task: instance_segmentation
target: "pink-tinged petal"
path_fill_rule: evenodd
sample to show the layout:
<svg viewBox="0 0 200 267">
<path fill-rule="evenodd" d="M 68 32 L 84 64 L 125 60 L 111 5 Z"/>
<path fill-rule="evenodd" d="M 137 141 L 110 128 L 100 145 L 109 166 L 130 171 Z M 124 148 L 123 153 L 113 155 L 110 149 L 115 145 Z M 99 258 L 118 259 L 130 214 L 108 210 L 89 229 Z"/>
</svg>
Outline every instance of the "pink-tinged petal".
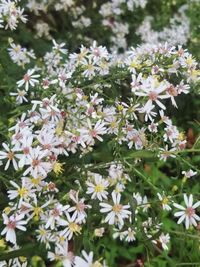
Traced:
<svg viewBox="0 0 200 267">
<path fill-rule="evenodd" d="M 174 215 L 175 217 L 179 217 L 183 215 L 184 213 L 185 215 L 185 211 L 178 211 L 180 212 L 176 212 Z"/>
<path fill-rule="evenodd" d="M 192 216 L 196 219 L 194 220 L 200 221 L 200 217 L 196 214 L 195 214 Z"/>
<path fill-rule="evenodd" d="M 158 100 L 157 100 L 155 101 L 160 108 L 164 110 L 167 108 Z"/>
<path fill-rule="evenodd" d="M 4 224 L 8 224 L 9 221 L 8 217 L 4 212 L 2 215 L 4 222 Z"/>
<path fill-rule="evenodd" d="M 188 203 L 189 207 L 192 207 L 193 203 L 193 195 L 191 193 L 188 200 Z"/>
<path fill-rule="evenodd" d="M 189 203 L 188 198 L 186 194 L 184 194 L 184 200 L 187 207 L 189 207 Z"/>
<path fill-rule="evenodd" d="M 195 209 L 199 206 L 200 206 L 200 201 L 199 201 L 193 205 L 192 208 Z"/>
<path fill-rule="evenodd" d="M 117 199 L 116 192 L 114 190 L 112 193 L 112 197 L 114 204 L 117 204 Z"/>
<path fill-rule="evenodd" d="M 8 169 L 10 164 L 10 160 L 8 160 L 5 166 L 4 170 L 7 170 Z"/>
<path fill-rule="evenodd" d="M 181 216 L 177 222 L 177 224 L 179 224 L 183 222 L 186 217 L 185 213 L 184 215 Z"/>
<path fill-rule="evenodd" d="M 182 206 L 176 203 L 174 203 L 173 206 L 181 210 L 185 210 L 185 207 Z"/>
<path fill-rule="evenodd" d="M 16 228 L 23 231 L 26 231 L 26 228 L 25 227 L 21 225 L 17 225 Z"/>
<path fill-rule="evenodd" d="M 2 145 L 7 152 L 11 151 L 10 150 L 7 144 L 6 143 L 2 143 Z"/>
<path fill-rule="evenodd" d="M 2 231 L 1 234 L 2 235 L 4 235 L 7 231 L 8 230 L 6 226 Z"/>
<path fill-rule="evenodd" d="M 191 224 L 195 226 L 197 226 L 197 223 L 193 217 L 191 217 L 190 220 Z"/>
<path fill-rule="evenodd" d="M 10 241 L 11 243 L 16 244 L 16 235 L 14 230 L 12 229 L 8 229 L 7 233 L 6 234 L 6 241 Z"/>
<path fill-rule="evenodd" d="M 186 229 L 189 229 L 190 224 L 190 220 L 188 216 L 186 216 L 185 221 L 185 225 Z"/>
<path fill-rule="evenodd" d="M 101 209 L 100 210 L 101 213 L 106 213 L 112 210 L 112 208 L 103 208 Z"/>
<path fill-rule="evenodd" d="M 109 204 L 105 203 L 101 203 L 99 204 L 101 207 L 108 208 L 112 209 L 112 206 Z"/>
<path fill-rule="evenodd" d="M 121 194 L 119 193 L 118 192 L 116 196 L 117 204 L 119 204 L 121 199 Z"/>
</svg>

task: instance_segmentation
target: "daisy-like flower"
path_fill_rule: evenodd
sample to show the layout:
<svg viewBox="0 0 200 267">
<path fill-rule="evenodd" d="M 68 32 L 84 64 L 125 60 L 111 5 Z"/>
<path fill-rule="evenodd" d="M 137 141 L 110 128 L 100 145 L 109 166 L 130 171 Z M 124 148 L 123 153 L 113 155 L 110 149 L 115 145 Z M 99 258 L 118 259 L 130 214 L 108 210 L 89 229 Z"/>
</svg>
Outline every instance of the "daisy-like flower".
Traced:
<svg viewBox="0 0 200 267">
<path fill-rule="evenodd" d="M 26 170 L 24 173 L 24 177 L 25 176 L 29 173 L 35 178 L 36 178 L 41 175 L 45 177 L 46 177 L 47 173 L 51 170 L 51 163 L 47 162 L 44 161 L 44 157 L 46 157 L 48 153 L 48 151 L 41 151 L 41 148 L 39 147 L 35 147 L 37 148 L 30 148 L 29 155 L 28 153 L 28 158 L 26 162 L 27 165 L 30 165 Z"/>
<path fill-rule="evenodd" d="M 189 197 L 185 194 L 184 193 L 184 198 L 185 206 L 180 205 L 176 203 L 173 204 L 175 208 L 182 210 L 177 212 L 173 215 L 176 217 L 180 217 L 177 223 L 179 224 L 183 222 L 185 219 L 185 226 L 187 230 L 191 225 L 197 226 L 197 222 L 195 221 L 200 221 L 200 218 L 196 213 L 195 209 L 200 206 L 200 201 L 199 201 L 194 204 L 193 203 L 193 196 L 191 193 Z"/>
<path fill-rule="evenodd" d="M 191 169 L 187 171 L 182 171 L 182 173 L 185 177 L 189 178 L 196 175 L 198 173 L 196 172 Z"/>
<path fill-rule="evenodd" d="M 2 143 L 3 148 L 4 146 L 5 151 L 0 151 L 0 159 L 6 159 L 8 160 L 5 166 L 4 170 L 6 170 L 9 168 L 11 161 L 13 164 L 13 166 L 16 171 L 18 168 L 17 161 L 16 163 L 15 157 L 15 153 L 17 150 L 18 149 L 14 147 L 10 149 L 6 143 Z"/>
<path fill-rule="evenodd" d="M 113 205 L 111 205 L 107 203 L 100 203 L 100 205 L 102 208 L 101 207 L 100 212 L 104 213 L 108 213 L 104 221 L 111 225 L 117 223 L 121 226 L 125 225 L 124 224 L 124 219 L 129 217 L 131 214 L 132 213 L 128 210 L 130 207 L 130 205 L 124 205 L 124 206 L 120 204 L 121 196 L 121 194 L 117 193 L 114 190 L 112 193 Z"/>
<path fill-rule="evenodd" d="M 29 154 L 32 144 L 33 140 L 33 135 L 29 135 L 31 136 L 25 136 L 22 140 L 22 144 L 20 150 L 22 150 L 23 154 L 17 154 L 16 156 L 19 160 L 19 167 L 22 168 L 25 166 L 28 161 L 30 155 Z"/>
<path fill-rule="evenodd" d="M 18 206 L 21 207 L 22 201 L 27 201 L 31 198 L 34 197 L 35 193 L 34 195 L 35 190 L 30 188 L 30 185 L 28 185 L 25 183 L 25 179 L 22 179 L 22 183 L 21 187 L 16 183 L 14 181 L 10 181 L 10 184 L 15 188 L 11 190 L 8 190 L 8 196 L 10 200 L 12 200 L 16 198 L 19 198 L 19 201 Z"/>
<path fill-rule="evenodd" d="M 160 148 L 160 154 L 159 156 L 160 160 L 166 161 L 169 157 L 175 158 L 177 156 L 173 154 L 174 152 L 175 150 L 176 152 L 176 148 L 172 148 L 170 149 L 169 150 L 168 145 L 166 145 L 165 148 Z"/>
<path fill-rule="evenodd" d="M 101 136 L 99 135 L 103 135 L 106 134 L 107 130 L 106 131 L 105 123 L 100 121 L 100 120 L 94 125 L 96 126 L 92 126 L 91 122 L 89 119 L 87 120 L 88 128 L 82 128 L 78 130 L 82 135 L 83 133 L 83 137 L 87 144 L 89 145 L 94 143 L 94 139 L 97 139 L 102 142 L 103 140 Z"/>
<path fill-rule="evenodd" d="M 88 187 L 86 194 L 92 194 L 91 198 L 94 199 L 98 198 L 101 202 L 103 198 L 106 199 L 107 199 L 108 192 L 105 190 L 108 188 L 109 184 L 108 180 L 103 179 L 101 175 L 97 174 L 94 174 L 94 182 L 87 181 L 86 183 Z"/>
<path fill-rule="evenodd" d="M 168 249 L 168 244 L 170 241 L 170 237 L 168 233 L 165 235 L 163 232 L 159 237 L 159 242 L 160 242 L 162 247 L 164 250 L 168 250 L 169 248 Z"/>
<path fill-rule="evenodd" d="M 162 195 L 159 193 L 157 193 L 157 195 L 159 199 L 161 202 L 163 210 L 165 210 L 170 211 L 171 209 L 170 205 L 169 207 L 169 201 L 170 203 L 169 197 L 165 196 L 163 192 L 163 195 Z"/>
<path fill-rule="evenodd" d="M 79 222 L 85 222 L 86 216 L 87 218 L 86 210 L 92 206 L 84 204 L 85 200 L 86 199 L 82 198 L 80 200 L 78 194 L 80 193 L 75 191 L 74 195 L 73 192 L 70 194 L 69 195 L 71 199 L 75 204 L 75 206 L 70 207 L 68 211 L 69 212 L 74 212 L 74 213 L 76 217 Z"/>
<path fill-rule="evenodd" d="M 17 82 L 18 87 L 23 87 L 21 86 L 25 85 L 25 90 L 28 91 L 29 89 L 30 84 L 32 87 L 36 86 L 34 85 L 40 82 L 35 78 L 39 78 L 41 76 L 38 74 L 34 74 L 35 70 L 33 69 L 29 69 L 22 79 Z"/>
<path fill-rule="evenodd" d="M 11 92 L 10 94 L 11 96 L 15 96 L 16 98 L 16 103 L 18 104 L 22 104 L 24 102 L 28 102 L 27 98 L 24 96 L 27 94 L 25 90 L 21 90 L 17 89 L 17 92 Z"/>
<path fill-rule="evenodd" d="M 142 81 L 142 85 L 139 91 L 134 92 L 135 94 L 136 95 L 144 97 L 148 97 L 148 101 L 146 102 L 144 107 L 144 111 L 147 110 L 151 109 L 153 105 L 153 103 L 156 103 L 161 109 L 165 110 L 166 108 L 162 103 L 160 100 L 161 99 L 165 99 L 170 97 L 170 96 L 166 94 L 166 89 L 167 84 L 166 81 L 159 83 L 157 79 L 156 80 L 153 76 L 149 76 L 146 80 L 144 78 Z"/>
<path fill-rule="evenodd" d="M 62 231 L 63 235 L 69 240 L 73 237 L 74 234 L 80 234 L 82 228 L 79 223 L 80 223 L 80 222 L 75 213 L 71 216 L 67 213 L 66 212 L 67 220 L 68 221 L 65 221 L 66 228 Z"/>
<path fill-rule="evenodd" d="M 16 244 L 16 235 L 15 230 L 16 228 L 23 231 L 26 231 L 26 228 L 23 226 L 28 223 L 22 219 L 24 218 L 24 214 L 17 215 L 13 215 L 9 217 L 4 213 L 2 214 L 4 223 L 6 226 L 1 233 L 1 235 L 5 235 L 6 233 L 6 241 L 10 241 L 11 243 Z"/>
<path fill-rule="evenodd" d="M 58 244 L 57 245 L 55 248 L 55 252 L 48 252 L 48 257 L 50 261 L 58 260 L 58 259 L 62 261 L 63 267 L 71 267 L 74 259 L 74 257 L 73 253 L 68 251 L 68 244 L 66 241 L 62 246 Z"/>
<path fill-rule="evenodd" d="M 93 252 L 91 252 L 88 254 L 84 251 L 82 251 L 83 258 L 82 258 L 78 256 L 75 257 L 75 262 L 74 260 L 75 266 L 76 267 L 88 267 L 92 266 L 101 267 L 106 267 L 103 263 L 103 266 L 99 261 L 95 261 L 94 263 L 93 258 Z"/>
<path fill-rule="evenodd" d="M 125 240 L 125 241 L 130 242 L 135 241 L 136 240 L 135 236 L 136 234 L 135 230 L 133 230 L 130 226 L 125 232 L 124 230 Z"/>
<path fill-rule="evenodd" d="M 49 213 L 47 219 L 47 221 L 45 227 L 47 230 L 50 227 L 51 230 L 55 229 L 56 224 L 57 225 L 59 225 L 63 226 L 67 224 L 67 222 L 62 218 L 65 211 L 66 213 L 69 208 L 69 205 L 67 205 L 63 206 L 63 205 L 59 203 L 54 206 L 54 207 Z"/>
<path fill-rule="evenodd" d="M 53 38 L 52 42 L 53 40 L 53 46 L 54 44 L 53 49 L 54 50 L 55 50 L 61 53 L 66 54 L 67 54 L 67 49 L 63 48 L 65 45 L 65 43 L 59 43 L 61 44 L 56 43 L 56 42 Z"/>
</svg>

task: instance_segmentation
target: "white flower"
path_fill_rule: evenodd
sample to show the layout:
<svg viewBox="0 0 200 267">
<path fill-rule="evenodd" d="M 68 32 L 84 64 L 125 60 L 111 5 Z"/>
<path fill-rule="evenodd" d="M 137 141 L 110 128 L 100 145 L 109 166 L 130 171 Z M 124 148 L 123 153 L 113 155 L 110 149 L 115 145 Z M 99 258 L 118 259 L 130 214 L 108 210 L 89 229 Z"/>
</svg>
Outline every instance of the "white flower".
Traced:
<svg viewBox="0 0 200 267">
<path fill-rule="evenodd" d="M 91 252 L 88 254 L 84 251 L 82 251 L 83 258 L 82 258 L 78 256 L 75 257 L 75 262 L 74 260 L 75 266 L 76 267 L 93 267 L 91 266 L 98 267 L 106 267 L 103 263 L 103 266 L 99 261 L 95 261 L 94 263 L 93 258 L 93 252 Z"/>
<path fill-rule="evenodd" d="M 198 173 L 196 172 L 191 169 L 187 171 L 182 171 L 182 173 L 185 177 L 189 178 L 196 175 Z"/>
<path fill-rule="evenodd" d="M 74 217 L 75 215 L 79 223 L 84 222 L 85 222 L 85 218 L 87 217 L 86 211 L 85 210 L 89 208 L 91 208 L 91 206 L 84 204 L 85 200 L 84 198 L 80 199 L 79 200 L 78 193 L 77 191 L 75 194 L 70 194 L 70 198 L 72 199 L 75 204 L 75 206 L 70 207 L 68 211 L 69 212 L 75 212 L 72 214 L 75 214 Z"/>
<path fill-rule="evenodd" d="M 160 242 L 162 247 L 164 250 L 168 250 L 168 248 L 167 244 L 169 243 L 170 239 L 170 237 L 168 233 L 165 235 L 163 232 L 159 237 L 159 242 Z"/>
<path fill-rule="evenodd" d="M 27 98 L 24 96 L 27 94 L 26 91 L 17 89 L 17 92 L 11 92 L 10 95 L 12 96 L 16 96 L 16 103 L 18 104 L 22 104 L 24 102 L 28 102 Z"/>
<path fill-rule="evenodd" d="M 28 158 L 26 164 L 29 165 L 30 165 L 26 170 L 24 173 L 24 177 L 25 176 L 29 173 L 35 178 L 36 178 L 41 175 L 45 177 L 46 177 L 47 173 L 50 171 L 52 166 L 51 163 L 47 162 L 44 161 L 44 156 L 45 158 L 48 154 L 48 152 L 46 151 L 41 151 L 41 148 L 39 147 L 35 147 L 37 148 L 30 148 L 30 153 L 29 151 Z"/>
<path fill-rule="evenodd" d="M 50 227 L 51 230 L 55 229 L 56 224 L 57 225 L 59 225 L 63 226 L 67 224 L 67 223 L 62 217 L 65 211 L 66 213 L 67 209 L 68 211 L 69 205 L 62 206 L 64 205 L 57 203 L 52 210 L 51 209 L 48 215 L 47 220 L 45 227 L 47 230 Z"/>
<path fill-rule="evenodd" d="M 183 222 L 185 219 L 185 226 L 187 230 L 191 225 L 197 226 L 197 222 L 195 221 L 200 221 L 200 218 L 196 213 L 195 209 L 199 206 L 200 206 L 200 201 L 199 201 L 194 204 L 193 203 L 193 196 L 191 193 L 189 197 L 188 198 L 186 194 L 184 194 L 184 200 L 186 207 L 183 206 L 176 203 L 173 204 L 174 206 L 175 207 L 181 210 L 181 211 L 176 212 L 174 215 L 176 217 L 180 217 L 177 223 L 179 224 Z"/>
<path fill-rule="evenodd" d="M 130 205 L 124 205 L 124 206 L 120 204 L 121 196 L 121 194 L 117 193 L 114 190 L 112 193 L 112 197 L 114 205 L 112 205 L 105 203 L 100 203 L 100 206 L 103 208 L 99 211 L 103 213 L 108 213 L 108 214 L 105 219 L 105 222 L 108 222 L 108 224 L 113 225 L 111 224 L 119 223 L 120 226 L 123 226 L 124 222 L 124 219 L 129 217 L 131 214 L 132 213 L 128 210 L 130 207 Z"/>
<path fill-rule="evenodd" d="M 107 199 L 108 192 L 106 191 L 107 187 L 108 189 L 109 183 L 107 180 L 103 179 L 101 175 L 97 174 L 94 174 L 94 182 L 86 181 L 87 186 L 88 186 L 86 194 L 92 194 L 91 198 L 94 199 L 98 198 L 101 202 L 103 198 L 106 199 Z"/>
<path fill-rule="evenodd" d="M 160 193 L 157 193 L 157 195 L 159 199 L 161 202 L 163 210 L 167 210 L 167 211 L 171 210 L 171 207 L 168 205 L 169 201 L 169 197 L 167 197 L 163 194 L 162 196 Z"/>
<path fill-rule="evenodd" d="M 160 108 L 165 110 L 166 108 L 159 99 L 165 99 L 170 97 L 170 96 L 166 94 L 167 82 L 165 81 L 159 83 L 157 79 L 152 76 L 150 76 L 146 79 L 142 78 L 142 84 L 140 88 L 140 90 L 134 92 L 134 94 L 139 96 L 148 97 L 148 101 L 146 102 L 144 107 L 143 110 L 145 111 L 151 109 L 151 106 L 152 108 L 154 101 Z"/>
<path fill-rule="evenodd" d="M 36 86 L 34 85 L 40 82 L 36 79 L 34 78 L 38 78 L 41 76 L 38 74 L 34 74 L 34 75 L 32 74 L 36 71 L 33 69 L 29 69 L 25 75 L 24 75 L 23 79 L 17 82 L 18 87 L 20 87 L 24 85 L 25 83 L 25 90 L 28 91 L 29 87 L 30 84 L 32 87 Z"/>
<path fill-rule="evenodd" d="M 2 145 L 6 151 L 0 151 L 0 159 L 8 159 L 8 160 L 5 166 L 4 170 L 7 170 L 9 167 L 11 161 L 12 161 L 14 169 L 17 170 L 18 168 L 17 161 L 16 163 L 15 157 L 15 153 L 17 150 L 17 148 L 13 147 L 11 150 L 6 143 L 2 143 Z"/>
<path fill-rule="evenodd" d="M 26 231 L 26 229 L 23 225 L 27 224 L 27 222 L 23 220 L 24 214 L 17 215 L 13 215 L 9 217 L 4 213 L 2 214 L 3 218 L 4 222 L 3 222 L 6 226 L 1 233 L 1 235 L 5 235 L 6 233 L 6 241 L 10 241 L 11 243 L 16 244 L 16 235 L 15 230 L 16 228 L 22 230 L 22 231 Z"/>
<path fill-rule="evenodd" d="M 54 50 L 55 50 L 61 53 L 66 54 L 67 54 L 67 49 L 62 48 L 65 46 L 65 43 L 61 43 L 61 44 L 56 43 L 56 42 L 53 38 L 52 42 L 53 40 L 53 46 L 54 44 L 53 49 Z"/>
<path fill-rule="evenodd" d="M 62 261 L 63 267 L 71 267 L 74 259 L 74 257 L 73 253 L 68 251 L 68 244 L 66 241 L 62 246 L 59 244 L 56 245 L 55 249 L 55 253 L 49 251 L 48 254 L 48 258 L 51 262 L 52 261 L 60 259 Z"/>
<path fill-rule="evenodd" d="M 136 233 L 134 229 L 133 231 L 133 229 L 129 227 L 128 230 L 124 231 L 125 239 L 125 241 L 130 242 L 134 241 L 137 239 L 135 237 Z"/>
<path fill-rule="evenodd" d="M 100 120 L 96 122 L 95 126 L 92 126 L 91 122 L 89 119 L 87 120 L 88 128 L 82 128 L 78 130 L 83 136 L 87 144 L 89 145 L 94 143 L 94 139 L 97 139 L 102 142 L 103 140 L 101 136 L 99 135 L 103 135 L 106 134 L 107 130 L 106 131 L 105 123 L 100 121 Z"/>
<path fill-rule="evenodd" d="M 67 215 L 67 221 L 65 221 L 66 228 L 62 231 L 63 235 L 69 240 L 73 237 L 74 234 L 80 234 L 81 228 L 80 224 L 79 224 L 80 222 L 78 218 L 76 218 L 76 214 L 74 213 L 72 216 L 72 218 L 67 212 L 66 217 Z"/>
<path fill-rule="evenodd" d="M 33 135 L 28 135 L 30 136 L 25 136 L 22 140 L 22 144 L 20 150 L 22 150 L 23 154 L 17 154 L 16 156 L 19 160 L 19 168 L 23 168 L 28 162 L 30 154 L 31 147 L 33 142 Z"/>
<path fill-rule="evenodd" d="M 10 180 L 11 185 L 16 189 L 8 190 L 8 196 L 10 200 L 12 200 L 16 198 L 19 198 L 19 201 L 18 206 L 21 207 L 22 201 L 27 200 L 30 198 L 32 198 L 35 194 L 34 195 L 35 190 L 30 188 L 30 185 L 28 185 L 25 183 L 25 179 L 22 179 L 22 183 L 21 188 L 18 184 L 11 180 L 11 182 Z"/>
</svg>

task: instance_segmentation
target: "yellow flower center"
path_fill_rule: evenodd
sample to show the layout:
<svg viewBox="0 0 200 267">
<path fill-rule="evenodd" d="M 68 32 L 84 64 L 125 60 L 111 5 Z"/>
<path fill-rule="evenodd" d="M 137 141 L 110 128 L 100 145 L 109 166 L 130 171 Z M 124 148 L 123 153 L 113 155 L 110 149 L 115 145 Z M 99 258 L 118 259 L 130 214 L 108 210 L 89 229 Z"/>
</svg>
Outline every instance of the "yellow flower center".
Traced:
<svg viewBox="0 0 200 267">
<path fill-rule="evenodd" d="M 40 233 L 41 236 L 45 236 L 46 234 L 46 230 L 44 229 L 40 229 L 39 233 Z"/>
<path fill-rule="evenodd" d="M 35 207 L 34 210 L 34 214 L 35 216 L 39 216 L 42 211 L 43 211 L 41 207 Z"/>
<path fill-rule="evenodd" d="M 169 203 L 169 199 L 166 197 L 164 197 L 162 201 L 162 204 L 165 205 Z"/>
<path fill-rule="evenodd" d="M 99 184 L 95 186 L 95 191 L 96 193 L 104 191 L 104 186 L 101 184 Z"/>
<path fill-rule="evenodd" d="M 64 171 L 63 166 L 63 164 L 58 162 L 55 162 L 53 166 L 53 170 L 56 175 L 58 175 Z"/>
<path fill-rule="evenodd" d="M 81 228 L 77 223 L 73 222 L 71 222 L 70 224 L 69 222 L 69 227 L 70 231 L 72 231 L 74 233 L 80 233 L 81 229 Z"/>
<path fill-rule="evenodd" d="M 37 178 L 33 178 L 31 179 L 31 183 L 36 186 L 38 186 L 41 181 L 41 178 L 39 177 Z"/>
<path fill-rule="evenodd" d="M 93 263 L 90 267 L 102 267 L 102 264 L 97 261 Z"/>
<path fill-rule="evenodd" d="M 117 213 L 121 212 L 122 208 L 122 205 L 118 204 L 117 204 L 112 207 L 114 208 L 112 208 L 115 213 Z"/>
<path fill-rule="evenodd" d="M 23 188 L 18 189 L 18 193 L 20 197 L 24 197 L 27 193 L 28 191 L 25 187 L 21 187 Z"/>
<path fill-rule="evenodd" d="M 117 127 L 116 126 L 116 122 L 114 121 L 110 123 L 110 127 L 113 128 Z"/>
<path fill-rule="evenodd" d="M 10 160 L 12 160 L 14 157 L 14 153 L 12 152 L 8 152 L 7 154 L 7 158 Z"/>
</svg>

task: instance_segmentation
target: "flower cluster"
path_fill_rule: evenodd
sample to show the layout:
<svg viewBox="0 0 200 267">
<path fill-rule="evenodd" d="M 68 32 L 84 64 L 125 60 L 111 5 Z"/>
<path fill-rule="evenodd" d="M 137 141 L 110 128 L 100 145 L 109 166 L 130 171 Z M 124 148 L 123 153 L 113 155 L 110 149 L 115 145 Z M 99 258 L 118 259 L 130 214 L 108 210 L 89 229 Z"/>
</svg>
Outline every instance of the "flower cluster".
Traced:
<svg viewBox="0 0 200 267">
<path fill-rule="evenodd" d="M 0 227 L 0 266 L 26 267 L 32 264 L 25 247 L 28 243 L 41 249 L 44 260 L 66 267 L 99 267 L 114 266 L 114 262 L 108 258 L 112 254 L 109 246 L 113 246 L 114 254 L 119 252 L 115 246 L 122 243 L 124 247 L 137 246 L 137 256 L 141 251 L 144 255 L 148 249 L 167 258 L 173 244 L 173 235 L 191 231 L 190 237 L 196 236 L 200 223 L 198 186 L 194 186 L 194 192 L 188 185 L 193 184 L 200 171 L 190 155 L 199 152 L 198 146 L 199 138 L 190 142 L 190 139 L 176 119 L 176 115 L 181 105 L 195 90 L 200 80 L 200 72 L 198 63 L 184 46 L 190 37 L 190 28 L 187 14 L 188 6 L 182 6 L 170 21 L 170 27 L 166 26 L 162 31 L 154 31 L 151 25 L 152 18 L 144 15 L 149 7 L 149 0 L 116 0 L 83 4 L 73 0 L 46 1 L 26 0 L 24 8 L 18 7 L 22 1 L 0 0 L 0 25 L 4 34 L 8 28 L 13 31 L 18 27 L 19 21 L 26 22 L 24 9 L 33 20 L 28 21 L 29 34 L 34 36 L 31 45 L 23 44 L 13 35 L 2 49 L 10 61 L 16 68 L 14 77 L 4 71 L 2 82 L 8 90 L 5 94 L 5 104 L 10 103 L 14 107 L 13 116 L 5 121 L 8 127 L 3 126 L 4 121 L 0 122 L 2 144 L 0 151 L 0 182 L 3 186 L 2 194 L 7 196 L 1 206 Z M 57 25 L 67 21 L 76 33 L 69 32 L 69 44 L 61 41 L 63 38 L 54 38 Z M 128 37 L 133 30 L 141 37 L 142 45 L 128 48 Z M 94 25 L 98 27 L 104 41 L 99 44 L 94 35 L 84 34 L 84 29 L 89 32 Z M 124 18 L 141 11 L 141 25 L 129 23 Z M 33 45 L 36 36 L 40 51 L 40 41 L 48 44 L 43 51 L 38 52 L 37 43 Z M 133 266 L 143 266 L 143 258 L 139 260 Z M 7 252 L 13 257 L 4 257 Z M 0 73 L 4 66 L 0 63 Z M 82 44 L 78 47 L 78 38 Z M 108 46 L 104 46 L 103 42 L 108 42 Z M 57 20 L 51 14 L 56 14 Z M 47 40 L 40 40 L 45 36 Z"/>
</svg>

